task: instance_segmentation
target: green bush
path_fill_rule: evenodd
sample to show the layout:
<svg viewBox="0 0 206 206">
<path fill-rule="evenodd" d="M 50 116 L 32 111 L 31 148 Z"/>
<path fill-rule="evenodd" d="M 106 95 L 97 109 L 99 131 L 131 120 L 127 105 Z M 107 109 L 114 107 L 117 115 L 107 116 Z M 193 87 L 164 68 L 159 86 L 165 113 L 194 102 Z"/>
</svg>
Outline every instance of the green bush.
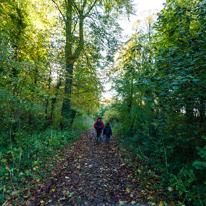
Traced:
<svg viewBox="0 0 206 206">
<path fill-rule="evenodd" d="M 86 115 L 81 115 L 83 116 L 77 116 L 74 120 L 72 127 L 73 132 L 75 132 L 79 134 L 79 133 L 92 129 L 94 124 L 94 119 Z"/>
<path fill-rule="evenodd" d="M 112 123 L 119 122 L 120 120 L 120 116 L 118 112 L 115 108 L 110 108 L 109 110 L 105 112 L 103 118 L 102 117 L 103 121 L 103 122 L 107 123 L 108 122 L 112 124 Z"/>
<path fill-rule="evenodd" d="M 0 203 L 3 203 L 5 198 L 8 196 L 11 197 L 11 194 L 15 191 L 20 191 L 24 189 L 29 187 L 30 178 L 37 179 L 40 172 L 38 171 L 42 170 L 41 176 L 46 174 L 44 174 L 43 169 L 39 168 L 49 161 L 58 161 L 52 157 L 60 150 L 71 145 L 78 137 L 78 134 L 92 128 L 94 122 L 92 118 L 82 115 L 84 116 L 77 116 L 74 120 L 74 122 L 70 131 L 60 131 L 49 128 L 46 130 L 41 132 L 37 131 L 33 131 L 33 134 L 29 135 L 27 131 L 17 131 L 14 137 L 10 136 L 8 132 L 2 133 L 0 138 L 1 142 L 0 147 L 0 186 L 0 193 L 5 195 L 0 196 Z M 25 185 L 25 180 L 29 180 L 27 182 Z"/>
<path fill-rule="evenodd" d="M 100 107 L 98 111 L 91 116 L 95 119 L 102 117 L 105 113 L 107 111 L 110 109 L 110 106 L 100 105 Z"/>
</svg>

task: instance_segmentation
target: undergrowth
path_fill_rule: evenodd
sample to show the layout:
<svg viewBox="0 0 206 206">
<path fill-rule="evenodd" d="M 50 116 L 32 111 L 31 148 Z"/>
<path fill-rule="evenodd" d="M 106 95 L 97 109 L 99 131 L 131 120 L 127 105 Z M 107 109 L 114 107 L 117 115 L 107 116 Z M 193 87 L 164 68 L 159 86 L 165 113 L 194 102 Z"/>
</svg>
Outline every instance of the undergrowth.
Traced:
<svg viewBox="0 0 206 206">
<path fill-rule="evenodd" d="M 7 141 L 0 145 L 0 155 L 0 204 L 6 205 L 7 202 L 12 199 L 14 205 L 18 201 L 20 201 L 29 196 L 32 188 L 34 184 L 43 184 L 51 174 L 50 173 L 51 169 L 56 167 L 54 166 L 62 156 L 69 152 L 70 147 L 75 144 L 75 142 L 79 137 L 78 135 L 83 132 L 92 128 L 93 119 L 87 116 L 78 116 L 74 121 L 71 131 L 61 131 L 55 130 L 51 128 L 41 132 L 33 131 L 33 135 L 27 135 L 28 133 L 22 130 L 18 133 L 16 133 L 16 139 L 12 137 L 7 133 L 3 133 L 1 139 L 5 139 L 8 135 Z"/>
<path fill-rule="evenodd" d="M 127 164 L 133 167 L 137 174 L 137 178 L 140 178 L 142 185 L 142 190 L 145 191 L 145 199 L 152 205 L 173 205 L 177 206 L 179 205 L 192 206 L 190 205 L 198 206 L 202 206 L 206 204 L 206 199 L 205 194 L 206 191 L 205 186 L 206 182 L 200 182 L 199 179 L 204 179 L 204 173 L 202 170 L 198 170 L 189 163 L 187 164 L 181 164 L 176 162 L 176 167 L 170 159 L 173 155 L 166 151 L 162 146 L 163 142 L 157 138 L 149 137 L 148 138 L 144 137 L 136 136 L 132 137 L 122 135 L 120 139 L 120 145 L 122 152 L 125 156 L 127 160 Z"/>
</svg>

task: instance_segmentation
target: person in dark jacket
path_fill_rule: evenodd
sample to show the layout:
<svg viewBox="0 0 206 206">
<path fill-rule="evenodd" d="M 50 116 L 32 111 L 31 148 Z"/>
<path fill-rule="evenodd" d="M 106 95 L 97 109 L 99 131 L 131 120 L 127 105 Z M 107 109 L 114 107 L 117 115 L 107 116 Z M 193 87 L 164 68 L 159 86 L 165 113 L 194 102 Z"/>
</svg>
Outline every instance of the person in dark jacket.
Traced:
<svg viewBox="0 0 206 206">
<path fill-rule="evenodd" d="M 97 133 L 97 142 L 99 145 L 100 141 L 101 133 L 104 128 L 104 124 L 101 120 L 101 118 L 98 118 L 94 125 L 95 128 Z"/>
<path fill-rule="evenodd" d="M 110 135 L 112 135 L 112 131 L 110 126 L 109 123 L 107 123 L 103 131 L 103 135 L 106 135 L 106 143 L 108 144 L 110 140 Z"/>
</svg>

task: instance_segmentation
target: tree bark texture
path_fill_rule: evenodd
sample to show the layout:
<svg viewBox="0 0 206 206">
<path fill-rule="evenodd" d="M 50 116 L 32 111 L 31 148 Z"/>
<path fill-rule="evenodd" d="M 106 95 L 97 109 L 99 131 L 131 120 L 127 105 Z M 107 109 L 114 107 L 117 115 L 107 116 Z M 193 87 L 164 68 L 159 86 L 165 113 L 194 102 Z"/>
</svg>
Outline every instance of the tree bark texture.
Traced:
<svg viewBox="0 0 206 206">
<path fill-rule="evenodd" d="M 66 43 L 65 50 L 66 68 L 65 87 L 64 91 L 65 97 L 63 101 L 62 112 L 61 130 L 62 129 L 69 129 L 72 122 L 72 118 L 71 113 L 72 113 L 71 108 L 71 92 L 72 88 L 73 72 L 74 64 L 79 56 L 83 48 L 84 44 L 83 27 L 84 19 L 83 10 L 79 10 L 79 41 L 77 47 L 75 51 L 72 51 L 73 45 L 74 44 L 73 39 L 72 29 L 73 13 L 73 8 L 72 4 L 73 2 L 72 0 L 68 0 L 66 16 L 65 20 L 66 28 Z"/>
<path fill-rule="evenodd" d="M 62 112 L 62 116 L 61 129 L 69 129 L 70 125 L 69 123 L 71 108 L 71 99 L 70 101 L 72 83 L 73 73 L 73 68 L 74 64 L 72 52 L 72 4 L 71 0 L 68 1 L 66 16 L 65 21 L 66 19 L 65 25 L 66 23 L 66 43 L 65 50 L 66 68 L 65 87 L 64 91 L 65 97 L 63 101 Z"/>
</svg>

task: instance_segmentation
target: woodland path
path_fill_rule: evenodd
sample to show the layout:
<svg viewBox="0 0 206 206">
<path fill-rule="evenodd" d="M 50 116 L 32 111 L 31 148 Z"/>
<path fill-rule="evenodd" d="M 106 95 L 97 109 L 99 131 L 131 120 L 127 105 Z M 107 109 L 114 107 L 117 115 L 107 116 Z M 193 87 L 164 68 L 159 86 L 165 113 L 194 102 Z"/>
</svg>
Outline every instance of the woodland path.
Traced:
<svg viewBox="0 0 206 206">
<path fill-rule="evenodd" d="M 119 151 L 116 137 L 113 137 L 109 145 L 105 145 L 105 138 L 102 137 L 99 145 L 96 144 L 95 132 L 93 130 L 82 134 L 76 145 L 71 148 L 70 155 L 65 157 L 58 165 L 57 169 L 52 171 L 53 177 L 45 186 L 36 188 L 33 201 L 28 205 L 50 205 L 48 206 L 57 205 L 111 205 L 137 205 L 142 206 L 147 204 L 136 200 L 140 198 L 141 189 L 139 187 L 139 182 L 134 178 L 134 174 L 123 162 L 120 151 Z"/>
</svg>

